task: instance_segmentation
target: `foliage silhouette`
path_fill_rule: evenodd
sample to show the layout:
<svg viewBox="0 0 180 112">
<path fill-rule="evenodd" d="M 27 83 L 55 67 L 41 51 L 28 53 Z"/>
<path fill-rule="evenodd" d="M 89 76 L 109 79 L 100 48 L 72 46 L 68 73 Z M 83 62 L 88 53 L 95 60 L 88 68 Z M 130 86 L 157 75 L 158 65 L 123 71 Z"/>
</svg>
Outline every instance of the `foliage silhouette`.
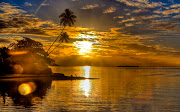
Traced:
<svg viewBox="0 0 180 112">
<path fill-rule="evenodd" d="M 8 48 L 0 48 L 0 66 L 2 69 L 0 72 L 0 74 L 14 73 L 19 69 L 23 69 L 23 73 L 29 73 L 38 74 L 42 73 L 46 74 L 51 74 L 52 72 L 48 67 L 48 65 L 52 65 L 56 62 L 48 57 L 48 53 L 43 49 L 43 44 L 41 43 L 26 37 L 23 37 L 23 39 L 9 45 Z M 17 69 L 17 65 L 20 66 L 20 68 L 18 68 Z"/>
<path fill-rule="evenodd" d="M 66 43 L 69 41 L 69 36 L 66 32 L 62 34 L 61 33 L 60 41 L 59 39 L 59 44 L 50 52 L 47 54 L 49 55 L 62 43 L 63 43 L 64 40 Z"/>
<path fill-rule="evenodd" d="M 0 74 L 9 73 L 13 72 L 12 71 L 12 67 L 10 65 L 10 61 L 7 59 L 10 57 L 9 53 L 9 49 L 5 47 L 1 48 L 0 49 L 0 67 L 1 71 L 0 69 Z"/>
<path fill-rule="evenodd" d="M 47 51 L 47 54 L 51 48 L 57 40 L 61 35 L 63 32 L 66 26 L 70 26 L 75 25 L 73 24 L 77 21 L 75 19 L 77 18 L 71 10 L 67 9 L 65 9 L 65 12 L 64 12 L 59 16 L 60 20 L 60 25 L 63 25 L 63 28 L 60 34 L 58 34 L 60 35 L 56 37 L 56 38 Z"/>
</svg>

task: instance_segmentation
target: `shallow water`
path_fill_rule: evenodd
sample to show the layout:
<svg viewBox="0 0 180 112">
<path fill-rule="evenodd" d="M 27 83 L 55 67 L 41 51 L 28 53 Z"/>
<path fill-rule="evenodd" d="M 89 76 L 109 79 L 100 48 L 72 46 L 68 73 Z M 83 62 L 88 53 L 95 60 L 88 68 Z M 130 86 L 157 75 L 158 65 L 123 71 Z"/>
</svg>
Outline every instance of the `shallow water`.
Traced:
<svg viewBox="0 0 180 112">
<path fill-rule="evenodd" d="M 180 111 L 180 68 L 134 68 L 102 67 L 78 66 L 76 67 L 52 67 L 53 72 L 62 73 L 66 75 L 80 76 L 100 78 L 101 79 L 89 80 L 62 80 L 38 79 L 26 79 L 20 78 L 12 79 L 0 80 L 0 111 L 40 111 L 44 112 L 57 111 L 109 111 L 136 112 L 153 112 Z"/>
</svg>

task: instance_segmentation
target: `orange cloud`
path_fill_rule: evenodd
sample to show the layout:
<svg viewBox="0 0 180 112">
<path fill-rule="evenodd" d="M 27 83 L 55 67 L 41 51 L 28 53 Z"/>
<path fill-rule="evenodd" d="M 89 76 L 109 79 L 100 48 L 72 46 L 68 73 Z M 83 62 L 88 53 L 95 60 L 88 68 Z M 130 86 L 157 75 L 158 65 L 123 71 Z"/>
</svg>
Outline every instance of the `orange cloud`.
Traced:
<svg viewBox="0 0 180 112">
<path fill-rule="evenodd" d="M 112 13 L 116 11 L 116 8 L 115 7 L 111 7 L 105 10 L 104 11 L 103 13 Z"/>
<path fill-rule="evenodd" d="M 86 10 L 89 9 L 93 9 L 99 7 L 99 5 L 97 4 L 93 4 L 95 5 L 87 5 L 81 8 L 82 9 Z"/>
<path fill-rule="evenodd" d="M 115 0 L 122 3 L 124 3 L 129 6 L 137 7 L 146 8 L 152 8 L 159 7 L 166 4 L 163 3 L 161 2 L 155 2 L 149 3 L 148 0 L 133 0 L 135 1 L 127 0 Z"/>
</svg>

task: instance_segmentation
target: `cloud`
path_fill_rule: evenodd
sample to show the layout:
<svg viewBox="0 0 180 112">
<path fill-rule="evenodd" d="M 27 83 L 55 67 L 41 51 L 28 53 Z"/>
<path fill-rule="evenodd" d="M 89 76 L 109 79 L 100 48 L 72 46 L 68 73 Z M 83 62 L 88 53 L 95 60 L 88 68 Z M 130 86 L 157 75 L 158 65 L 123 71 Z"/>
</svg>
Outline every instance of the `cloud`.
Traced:
<svg viewBox="0 0 180 112">
<path fill-rule="evenodd" d="M 4 12 L 3 14 L 4 16 L 11 15 L 20 14 L 25 13 L 27 12 L 21 9 L 18 9 L 18 6 L 13 6 L 8 3 L 6 3 L 2 2 L 1 4 L 0 2 L 0 10 Z"/>
<path fill-rule="evenodd" d="M 8 16 L 8 18 L 2 17 L 1 16 L 0 25 L 0 33 L 9 33 L 24 34 L 28 34 L 42 36 L 58 36 L 60 31 L 62 30 L 62 27 L 60 27 L 56 24 L 55 24 L 51 21 L 41 21 L 40 19 L 33 17 L 35 16 L 30 16 L 26 14 L 22 15 L 21 14 L 17 14 L 14 16 Z M 81 31 L 86 31 L 90 30 L 90 28 L 74 27 L 69 27 L 64 30 L 65 31 L 69 33 L 70 37 L 74 37 L 78 35 Z"/>
<path fill-rule="evenodd" d="M 180 8 L 176 8 L 178 9 L 173 9 L 165 10 L 161 11 L 163 10 L 155 10 L 154 13 L 166 15 L 166 16 L 172 14 L 180 13 Z"/>
<path fill-rule="evenodd" d="M 51 4 L 47 4 L 44 3 L 40 5 L 44 6 L 49 6 Z"/>
<path fill-rule="evenodd" d="M 135 21 L 136 20 L 133 16 L 132 18 L 124 20 L 123 20 L 120 22 L 118 23 L 122 23 L 131 21 Z"/>
<path fill-rule="evenodd" d="M 0 35 L 0 44 L 1 42 L 0 47 L 8 47 L 10 44 L 11 43 L 18 41 L 16 40 L 20 40 L 23 38 L 19 36 L 7 35 Z"/>
<path fill-rule="evenodd" d="M 99 50 L 94 50 L 92 51 L 97 52 L 95 57 L 88 57 L 80 56 L 73 51 L 72 52 L 73 48 L 71 48 L 71 47 L 59 50 L 58 49 L 55 56 L 53 53 L 53 58 L 58 61 L 56 61 L 56 62 L 61 65 L 88 65 L 107 66 L 120 66 L 127 65 L 149 66 L 171 66 L 180 65 L 180 63 L 176 63 L 178 58 L 178 55 L 176 58 L 175 55 L 168 55 L 174 53 L 172 52 L 163 51 L 165 50 L 163 48 L 159 48 L 155 46 L 150 46 L 139 43 L 138 42 L 134 43 L 119 43 L 119 46 L 112 46 L 108 44 L 110 44 L 109 41 L 106 41 L 107 46 L 101 46 Z M 113 40 L 111 43 L 115 41 L 117 41 L 118 40 Z M 57 54 L 62 54 L 60 55 Z"/>
<path fill-rule="evenodd" d="M 49 36 L 53 33 L 48 33 L 51 31 L 46 31 L 47 28 L 54 28 L 54 27 L 58 28 L 58 26 L 52 22 L 50 21 L 41 21 L 40 19 L 36 18 L 35 17 L 25 13 L 27 12 L 21 9 L 17 9 L 19 8 L 17 6 L 13 6 L 7 3 L 1 3 L 0 6 L 0 11 L 3 11 L 0 15 L 2 15 L 0 21 L 0 33 L 12 33 L 27 34 L 31 34 L 44 35 Z M 23 16 L 22 14 L 23 12 Z"/>
<path fill-rule="evenodd" d="M 25 2 L 24 5 L 27 6 L 32 6 L 32 4 L 27 2 Z"/>
<path fill-rule="evenodd" d="M 158 21 L 154 21 L 151 25 L 150 27 L 154 29 L 154 28 L 158 30 L 168 30 L 173 31 L 180 32 L 180 27 L 179 23 L 173 21 L 171 22 L 165 22 L 161 21 L 163 22 Z"/>
<path fill-rule="evenodd" d="M 105 57 L 97 56 L 93 58 L 80 56 L 76 55 L 72 55 L 74 56 L 63 56 L 55 57 L 56 62 L 60 65 L 77 65 L 81 66 L 85 65 L 89 65 L 94 66 L 92 65 L 99 66 L 132 66 L 176 66 L 180 65 L 180 63 L 176 63 L 180 61 L 179 59 L 171 56 L 154 56 L 156 57 L 150 56 L 145 57 L 139 56 L 132 56 L 134 57 L 128 56 L 121 56 Z"/>
<path fill-rule="evenodd" d="M 144 13 L 150 11 L 146 9 L 137 9 L 132 11 L 134 13 Z"/>
<path fill-rule="evenodd" d="M 95 5 L 87 5 L 81 8 L 82 9 L 86 10 L 89 9 L 93 9 L 99 7 L 99 5 L 97 4 L 93 4 Z"/>
<path fill-rule="evenodd" d="M 174 18 L 180 18 L 180 14 L 173 17 Z"/>
<path fill-rule="evenodd" d="M 160 18 L 162 16 L 156 15 L 153 15 L 149 16 L 139 16 L 135 17 L 137 21 L 138 20 L 145 20 L 149 19 Z"/>
<path fill-rule="evenodd" d="M 27 17 L 19 15 L 17 16 L 12 16 L 12 17 L 7 19 L 5 18 L 6 19 L 1 19 L 0 22 L 0 27 L 1 31 L 0 32 L 3 33 L 19 33 L 38 34 L 38 30 L 40 35 L 44 33 L 44 35 L 47 35 L 45 31 L 41 31 L 46 28 L 42 28 L 45 26 L 52 27 L 56 26 L 56 25 L 49 21 L 41 21 L 37 18 L 31 17 Z M 35 32 L 37 33 L 34 33 Z"/>
<path fill-rule="evenodd" d="M 0 38 L 0 43 L 9 43 L 11 42 L 7 39 Z"/>
<path fill-rule="evenodd" d="M 126 22 L 125 26 L 129 27 L 134 25 L 131 23 L 127 23 Z"/>
<path fill-rule="evenodd" d="M 174 4 L 169 7 L 173 8 L 179 8 L 180 6 L 180 4 Z"/>
<path fill-rule="evenodd" d="M 135 21 L 146 20 L 151 19 L 160 18 L 162 16 L 156 15 L 153 15 L 149 16 L 137 16 L 127 19 L 120 21 L 117 23 L 122 23 Z"/>
<path fill-rule="evenodd" d="M 162 11 L 162 14 L 167 15 L 175 13 L 180 13 L 180 8 L 176 9 L 173 9 Z"/>
<path fill-rule="evenodd" d="M 115 7 L 111 7 L 103 11 L 103 13 L 112 13 L 116 11 L 116 8 Z"/>
<path fill-rule="evenodd" d="M 161 2 L 153 2 L 149 3 L 148 0 L 132 0 L 134 1 L 128 0 L 115 0 L 117 1 L 125 4 L 129 6 L 141 8 L 152 8 L 159 7 L 166 4 L 163 3 Z"/>
<path fill-rule="evenodd" d="M 118 19 L 116 18 L 120 19 L 124 17 L 122 16 L 117 16 L 113 17 L 113 19 Z"/>
</svg>

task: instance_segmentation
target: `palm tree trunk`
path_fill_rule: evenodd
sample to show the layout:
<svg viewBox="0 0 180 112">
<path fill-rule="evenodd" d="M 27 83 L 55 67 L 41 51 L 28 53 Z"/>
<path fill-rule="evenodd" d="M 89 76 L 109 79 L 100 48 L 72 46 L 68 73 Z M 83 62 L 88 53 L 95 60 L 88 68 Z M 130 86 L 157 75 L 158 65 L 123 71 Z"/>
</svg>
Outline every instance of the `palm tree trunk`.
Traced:
<svg viewBox="0 0 180 112">
<path fill-rule="evenodd" d="M 47 54 L 49 55 L 62 43 L 59 43 L 52 51 Z"/>
<path fill-rule="evenodd" d="M 48 47 L 47 53 L 49 54 L 51 53 L 48 53 L 48 52 L 57 40 L 58 38 L 62 33 L 65 28 L 65 26 L 64 26 L 60 34 L 58 34 L 60 35 L 56 37 L 56 38 L 49 48 Z M 51 50 L 51 52 L 52 52 L 52 51 Z"/>
</svg>

